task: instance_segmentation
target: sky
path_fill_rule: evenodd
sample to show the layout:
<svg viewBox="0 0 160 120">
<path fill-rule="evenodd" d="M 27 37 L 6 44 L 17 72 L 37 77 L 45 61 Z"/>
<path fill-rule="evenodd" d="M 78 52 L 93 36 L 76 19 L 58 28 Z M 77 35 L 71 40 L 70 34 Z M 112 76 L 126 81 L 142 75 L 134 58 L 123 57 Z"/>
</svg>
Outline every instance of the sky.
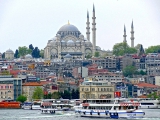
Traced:
<svg viewBox="0 0 160 120">
<path fill-rule="evenodd" d="M 155 45 L 159 45 L 160 39 L 160 0 L 0 0 L 0 52 L 2 53 L 11 48 L 14 52 L 20 46 L 26 46 L 28 47 L 31 43 L 34 47 L 38 47 L 40 49 L 44 49 L 49 39 L 55 36 L 57 32 L 63 25 L 67 24 L 69 19 L 70 24 L 75 25 L 86 38 L 86 30 L 87 10 L 89 11 L 90 23 L 91 29 L 93 4 L 95 5 L 96 23 L 96 29 L 97 27 L 96 36 L 96 45 L 101 47 L 101 49 L 108 50 L 112 50 L 114 44 L 119 43 L 123 41 L 124 23 L 126 27 L 127 42 L 130 46 L 131 42 L 130 37 L 131 25 L 132 19 L 134 24 L 135 38 L 135 45 L 139 44 L 143 44 L 144 48 Z"/>
</svg>

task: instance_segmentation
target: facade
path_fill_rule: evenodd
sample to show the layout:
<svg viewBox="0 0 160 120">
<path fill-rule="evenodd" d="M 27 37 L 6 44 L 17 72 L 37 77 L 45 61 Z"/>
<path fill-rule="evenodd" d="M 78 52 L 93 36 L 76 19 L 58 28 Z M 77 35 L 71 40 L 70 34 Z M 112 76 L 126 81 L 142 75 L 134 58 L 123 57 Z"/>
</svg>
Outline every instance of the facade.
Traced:
<svg viewBox="0 0 160 120">
<path fill-rule="evenodd" d="M 94 78 L 99 81 L 103 81 L 108 83 L 113 84 L 121 82 L 125 79 L 124 78 L 121 72 L 116 72 L 118 73 L 114 72 L 116 73 L 108 72 L 103 72 L 101 73 L 94 73 L 96 74 L 92 75 L 92 78 Z"/>
<path fill-rule="evenodd" d="M 115 86 L 113 85 L 108 84 L 107 82 L 99 81 L 85 81 L 79 86 L 80 92 L 80 99 L 103 99 L 110 98 L 114 98 Z"/>
<path fill-rule="evenodd" d="M 16 100 L 18 96 L 22 94 L 22 80 L 19 78 L 0 78 L 0 101 L 5 100 Z"/>
<path fill-rule="evenodd" d="M 23 95 L 27 96 L 27 101 L 31 101 L 30 102 L 34 99 L 32 99 L 33 93 L 36 87 L 38 87 L 42 88 L 43 91 L 44 88 L 46 84 L 47 86 L 48 82 L 44 81 L 40 81 L 42 82 L 27 82 L 23 84 Z"/>
</svg>

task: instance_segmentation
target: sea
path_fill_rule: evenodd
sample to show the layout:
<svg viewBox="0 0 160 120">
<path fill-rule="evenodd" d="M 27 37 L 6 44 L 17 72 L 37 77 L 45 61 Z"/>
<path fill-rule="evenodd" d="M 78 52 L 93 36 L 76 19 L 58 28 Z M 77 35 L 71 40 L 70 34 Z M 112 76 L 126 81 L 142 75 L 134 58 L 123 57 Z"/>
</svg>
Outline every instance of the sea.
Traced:
<svg viewBox="0 0 160 120">
<path fill-rule="evenodd" d="M 77 117 L 73 111 L 66 111 L 63 115 L 49 114 L 40 113 L 42 112 L 39 110 L 31 110 L 15 109 L 0 109 L 0 120 L 98 120 L 96 119 L 103 120 L 112 120 L 114 119 L 106 118 L 92 118 L 86 117 L 88 118 L 84 117 Z M 160 109 L 144 109 L 142 110 L 146 113 L 145 114 L 144 118 L 138 119 L 135 120 L 160 120 Z M 133 120 L 135 119 L 131 119 L 129 120 Z"/>
</svg>

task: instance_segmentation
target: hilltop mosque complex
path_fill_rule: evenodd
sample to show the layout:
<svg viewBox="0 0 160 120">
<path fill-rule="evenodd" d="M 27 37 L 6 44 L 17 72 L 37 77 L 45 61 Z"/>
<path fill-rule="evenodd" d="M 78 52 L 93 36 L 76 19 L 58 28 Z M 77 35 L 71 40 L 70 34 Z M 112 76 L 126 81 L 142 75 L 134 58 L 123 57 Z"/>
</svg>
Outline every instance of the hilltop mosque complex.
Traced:
<svg viewBox="0 0 160 120">
<path fill-rule="evenodd" d="M 96 21 L 95 12 L 95 8 L 93 5 L 92 27 L 92 41 L 91 43 L 90 36 L 90 25 L 89 18 L 89 14 L 87 11 L 87 20 L 86 25 L 87 23 L 86 30 L 86 39 L 81 33 L 76 26 L 72 25 L 68 22 L 69 23 L 65 25 L 60 28 L 57 33 L 56 36 L 48 40 L 47 46 L 44 49 L 44 58 L 47 59 L 53 59 L 55 58 L 62 59 L 69 56 L 73 58 L 74 59 L 83 59 L 88 55 L 94 56 L 92 55 L 97 51 L 101 54 L 105 51 L 102 51 L 100 47 L 96 46 L 96 24 L 95 19 Z"/>
</svg>

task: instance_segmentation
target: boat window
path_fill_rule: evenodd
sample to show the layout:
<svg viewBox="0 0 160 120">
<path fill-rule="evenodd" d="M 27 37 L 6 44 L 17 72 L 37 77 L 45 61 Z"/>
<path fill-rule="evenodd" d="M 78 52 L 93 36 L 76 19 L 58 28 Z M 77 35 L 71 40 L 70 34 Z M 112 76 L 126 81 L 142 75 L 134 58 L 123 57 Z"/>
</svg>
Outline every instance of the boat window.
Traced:
<svg viewBox="0 0 160 120">
<path fill-rule="evenodd" d="M 121 110 L 121 106 L 119 106 L 119 110 Z"/>
<path fill-rule="evenodd" d="M 154 103 L 141 103 L 141 105 L 154 105 Z"/>
</svg>

